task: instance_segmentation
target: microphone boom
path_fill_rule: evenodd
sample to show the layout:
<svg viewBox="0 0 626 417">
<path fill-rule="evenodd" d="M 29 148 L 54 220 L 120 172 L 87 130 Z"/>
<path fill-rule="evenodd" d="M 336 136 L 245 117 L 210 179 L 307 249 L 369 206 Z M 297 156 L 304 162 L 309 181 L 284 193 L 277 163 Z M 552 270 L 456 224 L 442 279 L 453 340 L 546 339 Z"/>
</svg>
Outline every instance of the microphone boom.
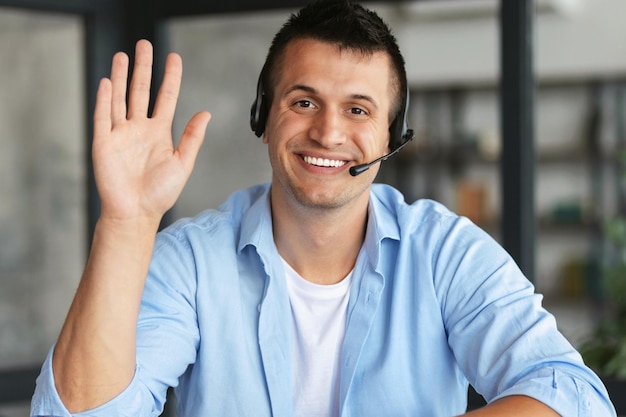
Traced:
<svg viewBox="0 0 626 417">
<path fill-rule="evenodd" d="M 405 141 L 393 151 L 378 158 L 368 163 L 357 165 L 350 167 L 349 172 L 352 177 L 356 176 L 368 170 L 371 166 L 375 164 L 386 160 L 397 153 L 407 144 L 413 139 L 414 135 L 413 130 L 408 130 L 404 137 Z"/>
</svg>

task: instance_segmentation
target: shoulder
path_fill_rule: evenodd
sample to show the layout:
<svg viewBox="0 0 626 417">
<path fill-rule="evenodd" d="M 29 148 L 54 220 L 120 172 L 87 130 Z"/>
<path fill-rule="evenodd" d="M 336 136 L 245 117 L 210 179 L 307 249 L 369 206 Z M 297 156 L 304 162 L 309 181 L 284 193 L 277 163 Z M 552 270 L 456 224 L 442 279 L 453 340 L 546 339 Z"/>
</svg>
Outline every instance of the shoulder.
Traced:
<svg viewBox="0 0 626 417">
<path fill-rule="evenodd" d="M 247 188 L 238 190 L 231 194 L 227 200 L 217 208 L 206 209 L 194 216 L 179 219 L 159 233 L 159 237 L 180 240 L 187 240 L 190 235 L 201 234 L 206 238 L 207 235 L 215 236 L 219 236 L 221 232 L 237 232 L 241 226 L 243 219 L 250 208 L 265 198 L 269 189 L 269 184 L 261 184 Z"/>
<path fill-rule="evenodd" d="M 458 215 L 439 202 L 428 199 L 420 199 L 410 203 L 406 202 L 403 195 L 392 187 L 378 184 L 372 188 L 372 210 L 374 214 L 376 227 L 380 234 L 389 237 L 397 238 L 400 246 L 410 248 L 424 254 L 428 253 L 435 259 L 446 261 L 462 257 L 466 260 L 474 257 L 468 255 L 480 252 L 506 257 L 503 248 L 485 231 L 476 225 L 466 217 Z"/>
<path fill-rule="evenodd" d="M 377 217 L 383 217 L 387 220 L 394 219 L 402 229 L 409 228 L 423 227 L 427 225 L 448 224 L 457 221 L 462 218 L 439 202 L 429 199 L 419 199 L 413 202 L 407 202 L 403 194 L 396 189 L 388 185 L 380 184 L 375 184 L 372 186 L 371 201 Z"/>
</svg>

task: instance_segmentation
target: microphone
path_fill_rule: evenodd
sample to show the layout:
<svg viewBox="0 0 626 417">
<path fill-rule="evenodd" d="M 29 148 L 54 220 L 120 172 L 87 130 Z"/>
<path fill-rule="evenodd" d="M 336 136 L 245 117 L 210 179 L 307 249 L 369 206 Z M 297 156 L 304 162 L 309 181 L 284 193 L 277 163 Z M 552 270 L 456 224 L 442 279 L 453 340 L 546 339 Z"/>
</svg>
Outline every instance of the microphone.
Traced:
<svg viewBox="0 0 626 417">
<path fill-rule="evenodd" d="M 368 170 L 371 166 L 375 164 L 386 160 L 397 153 L 405 146 L 414 138 L 414 131 L 409 129 L 404 136 L 405 141 L 393 151 L 378 158 L 368 163 L 358 165 L 350 167 L 349 171 L 350 175 L 354 177 Z"/>
</svg>

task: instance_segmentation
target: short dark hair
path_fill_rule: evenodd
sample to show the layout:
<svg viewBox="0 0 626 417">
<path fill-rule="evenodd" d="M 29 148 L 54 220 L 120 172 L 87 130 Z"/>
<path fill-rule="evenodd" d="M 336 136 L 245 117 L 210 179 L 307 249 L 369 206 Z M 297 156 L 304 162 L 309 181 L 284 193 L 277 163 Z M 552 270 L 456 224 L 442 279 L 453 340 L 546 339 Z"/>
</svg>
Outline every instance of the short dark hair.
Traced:
<svg viewBox="0 0 626 417">
<path fill-rule="evenodd" d="M 292 15 L 273 38 L 261 76 L 269 104 L 273 99 L 273 91 L 277 77 L 276 68 L 280 63 L 287 45 L 297 39 L 311 39 L 337 45 L 341 49 L 360 52 L 365 55 L 370 55 L 377 52 L 386 52 L 390 57 L 395 75 L 392 85 L 394 90 L 395 99 L 390 119 L 393 120 L 401 110 L 407 88 L 407 82 L 404 58 L 401 54 L 395 37 L 386 23 L 374 12 L 360 5 L 349 0 L 320 0 L 311 3 Z"/>
</svg>

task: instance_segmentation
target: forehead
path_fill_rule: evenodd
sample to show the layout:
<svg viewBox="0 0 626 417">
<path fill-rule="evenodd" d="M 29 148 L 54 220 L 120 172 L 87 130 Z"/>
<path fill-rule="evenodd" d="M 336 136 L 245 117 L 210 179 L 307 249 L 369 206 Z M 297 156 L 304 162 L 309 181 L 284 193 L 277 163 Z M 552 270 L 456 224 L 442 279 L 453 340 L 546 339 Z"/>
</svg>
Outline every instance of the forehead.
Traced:
<svg viewBox="0 0 626 417">
<path fill-rule="evenodd" d="M 286 47 L 276 65 L 272 78 L 274 88 L 280 88 L 286 84 L 314 82 L 329 86 L 364 89 L 382 92 L 393 95 L 392 88 L 393 73 L 391 59 L 385 51 L 365 52 L 358 50 L 342 48 L 336 44 L 324 42 L 312 39 L 298 39 L 290 42 Z"/>
</svg>

